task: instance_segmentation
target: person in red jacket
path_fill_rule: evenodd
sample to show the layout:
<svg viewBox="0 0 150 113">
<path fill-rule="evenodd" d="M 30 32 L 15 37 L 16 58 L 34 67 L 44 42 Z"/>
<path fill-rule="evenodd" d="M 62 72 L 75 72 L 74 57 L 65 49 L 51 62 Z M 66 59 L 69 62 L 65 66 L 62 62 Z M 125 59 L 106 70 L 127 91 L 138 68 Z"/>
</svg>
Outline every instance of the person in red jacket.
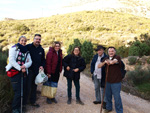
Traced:
<svg viewBox="0 0 150 113">
<path fill-rule="evenodd" d="M 60 42 L 56 41 L 57 42 L 54 42 L 53 46 L 49 48 L 49 51 L 46 56 L 46 65 L 45 70 L 49 79 L 49 81 L 56 82 L 58 83 L 60 75 L 60 73 L 62 70 L 62 50 L 60 49 L 61 45 Z M 53 102 L 57 103 L 57 100 L 54 98 L 51 99 L 47 98 L 47 103 L 50 104 Z"/>
</svg>

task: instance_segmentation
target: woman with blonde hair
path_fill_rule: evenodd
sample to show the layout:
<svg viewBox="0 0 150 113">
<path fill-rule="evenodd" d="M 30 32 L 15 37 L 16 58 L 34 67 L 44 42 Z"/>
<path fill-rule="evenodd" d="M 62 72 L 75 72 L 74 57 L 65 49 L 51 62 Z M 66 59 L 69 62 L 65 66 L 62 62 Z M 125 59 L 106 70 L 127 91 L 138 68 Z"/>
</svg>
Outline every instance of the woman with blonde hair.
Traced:
<svg viewBox="0 0 150 113">
<path fill-rule="evenodd" d="M 46 56 L 46 64 L 45 71 L 49 79 L 48 78 L 48 82 L 53 82 L 58 83 L 60 75 L 60 73 L 62 70 L 62 52 L 61 48 L 60 50 L 61 46 L 60 42 L 56 41 L 57 42 L 54 42 L 52 47 L 49 48 L 49 51 Z M 47 98 L 47 103 L 49 104 L 53 103 L 51 102 L 57 103 L 57 99 L 56 101 L 55 97 L 53 98 Z"/>
</svg>

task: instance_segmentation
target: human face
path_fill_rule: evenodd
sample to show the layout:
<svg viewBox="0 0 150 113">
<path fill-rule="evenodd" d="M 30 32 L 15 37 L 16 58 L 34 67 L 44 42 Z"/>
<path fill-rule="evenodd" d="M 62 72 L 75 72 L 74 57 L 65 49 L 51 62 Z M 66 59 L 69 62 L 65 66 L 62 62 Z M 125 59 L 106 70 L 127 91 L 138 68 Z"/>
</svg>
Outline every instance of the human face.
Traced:
<svg viewBox="0 0 150 113">
<path fill-rule="evenodd" d="M 73 52 L 75 56 L 78 56 L 80 52 L 79 48 L 74 48 L 74 51 Z"/>
<path fill-rule="evenodd" d="M 55 44 L 55 47 L 54 48 L 56 52 L 59 51 L 60 47 L 60 45 L 59 44 Z"/>
<path fill-rule="evenodd" d="M 26 38 L 21 38 L 19 42 L 19 44 L 23 45 L 24 46 L 25 46 L 27 41 Z"/>
<path fill-rule="evenodd" d="M 116 52 L 117 51 L 113 48 L 109 48 L 108 51 L 108 55 L 111 57 L 115 56 Z"/>
<path fill-rule="evenodd" d="M 101 56 L 103 55 L 104 51 L 105 50 L 101 49 L 97 51 L 98 55 Z"/>
<path fill-rule="evenodd" d="M 40 45 L 41 41 L 41 37 L 39 36 L 35 36 L 33 42 L 33 44 L 37 47 Z"/>
</svg>

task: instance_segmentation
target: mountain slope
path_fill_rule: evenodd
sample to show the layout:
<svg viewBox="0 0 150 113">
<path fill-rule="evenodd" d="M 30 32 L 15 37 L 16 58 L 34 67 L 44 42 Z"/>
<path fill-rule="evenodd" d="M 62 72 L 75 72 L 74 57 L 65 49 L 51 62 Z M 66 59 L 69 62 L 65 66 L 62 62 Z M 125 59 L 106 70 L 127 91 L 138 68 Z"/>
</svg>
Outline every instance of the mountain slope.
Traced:
<svg viewBox="0 0 150 113">
<path fill-rule="evenodd" d="M 57 10 L 57 14 L 61 14 L 73 12 L 87 10 L 85 11 L 90 10 L 100 10 L 105 11 L 120 12 L 132 14 L 138 16 L 150 18 L 150 0 L 77 0 L 77 1 L 72 3 L 71 5 L 61 8 Z"/>
</svg>

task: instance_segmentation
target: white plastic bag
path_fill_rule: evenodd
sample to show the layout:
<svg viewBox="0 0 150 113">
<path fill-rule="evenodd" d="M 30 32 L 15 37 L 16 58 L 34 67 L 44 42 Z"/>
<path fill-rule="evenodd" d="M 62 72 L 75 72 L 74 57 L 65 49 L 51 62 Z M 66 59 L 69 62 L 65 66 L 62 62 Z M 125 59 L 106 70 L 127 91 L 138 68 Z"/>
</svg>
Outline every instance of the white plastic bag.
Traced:
<svg viewBox="0 0 150 113">
<path fill-rule="evenodd" d="M 35 83 L 36 85 L 46 82 L 48 80 L 48 76 L 44 73 L 44 70 L 41 70 L 40 68 L 39 73 L 36 77 L 35 79 Z"/>
</svg>

